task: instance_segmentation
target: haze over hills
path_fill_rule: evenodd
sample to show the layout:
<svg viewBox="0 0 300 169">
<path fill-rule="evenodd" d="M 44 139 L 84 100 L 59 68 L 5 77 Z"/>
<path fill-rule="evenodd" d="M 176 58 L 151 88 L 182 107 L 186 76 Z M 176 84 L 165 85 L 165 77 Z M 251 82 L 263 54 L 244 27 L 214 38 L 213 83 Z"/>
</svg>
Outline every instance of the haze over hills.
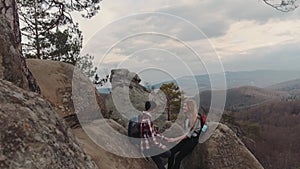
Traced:
<svg viewBox="0 0 300 169">
<path fill-rule="evenodd" d="M 244 86 L 254 86 L 264 88 L 280 83 L 296 79 L 300 79 L 300 71 L 284 70 L 256 70 L 254 71 L 244 71 L 232 72 L 228 71 L 223 74 L 220 73 L 208 75 L 208 74 L 203 75 L 187 76 L 181 77 L 175 80 L 168 80 L 155 84 L 149 84 L 144 87 L 151 89 L 158 89 L 163 84 L 174 82 L 184 91 L 186 95 L 194 97 L 195 93 L 213 89 L 211 87 L 211 83 L 210 78 L 214 80 L 216 88 L 212 90 L 229 89 Z M 110 88 L 99 88 L 98 90 L 100 93 L 107 94 L 110 92 Z M 225 83 L 222 80 L 225 74 L 226 80 L 226 87 L 221 85 Z"/>
<path fill-rule="evenodd" d="M 300 79 L 294 79 L 296 80 L 292 80 L 280 83 L 267 87 L 267 89 L 270 89 L 275 91 L 284 92 L 288 94 L 287 100 L 299 100 L 300 98 Z"/>
<path fill-rule="evenodd" d="M 283 82 L 273 85 L 267 87 L 265 88 L 270 89 L 280 91 L 287 91 L 300 90 L 300 79 L 293 79 L 295 80 L 291 80 Z"/>
<path fill-rule="evenodd" d="M 225 110 L 228 111 L 236 111 L 248 108 L 259 105 L 263 103 L 272 101 L 277 100 L 281 100 L 289 96 L 288 95 L 288 94 L 281 92 L 274 91 L 266 89 L 253 86 L 244 86 L 236 88 L 228 89 L 226 93 L 226 97 Z M 200 104 L 205 107 L 209 107 L 210 105 L 212 92 L 216 93 L 216 96 L 218 92 L 223 92 L 225 91 L 216 90 L 214 91 L 208 90 L 200 93 Z"/>
<path fill-rule="evenodd" d="M 225 72 L 226 81 L 227 85 L 227 89 L 239 87 L 244 86 L 254 86 L 262 88 L 270 86 L 279 83 L 287 81 L 294 79 L 300 79 L 300 71 L 284 70 L 257 70 L 255 71 L 247 71 L 229 72 Z M 209 76 L 208 74 L 191 76 L 186 76 L 176 79 L 176 82 L 182 89 L 187 95 L 192 95 L 197 92 L 195 88 L 198 88 L 199 92 L 207 90 L 211 90 L 211 86 L 210 77 L 216 80 L 215 82 L 220 84 L 224 82 L 220 81 L 219 80 L 223 79 L 224 74 L 219 73 L 213 74 Z M 163 84 L 172 82 L 171 80 L 152 85 L 153 88 L 159 88 Z M 219 90 L 216 88 L 212 90 Z M 194 83 L 197 82 L 197 84 Z"/>
</svg>

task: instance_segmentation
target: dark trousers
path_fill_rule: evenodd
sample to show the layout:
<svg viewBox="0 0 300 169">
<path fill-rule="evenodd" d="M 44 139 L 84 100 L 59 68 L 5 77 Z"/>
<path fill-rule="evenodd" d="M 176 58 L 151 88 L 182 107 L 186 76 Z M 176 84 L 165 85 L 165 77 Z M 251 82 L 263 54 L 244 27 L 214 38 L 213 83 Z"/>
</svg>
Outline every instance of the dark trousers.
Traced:
<svg viewBox="0 0 300 169">
<path fill-rule="evenodd" d="M 181 141 L 175 146 L 171 149 L 171 156 L 168 161 L 168 169 L 179 169 L 180 167 L 181 161 L 189 154 L 190 154 L 198 143 L 198 137 L 197 137 L 188 138 Z M 175 160 L 175 164 L 174 162 Z"/>
<path fill-rule="evenodd" d="M 148 150 L 146 150 L 144 151 L 144 155 L 148 157 L 151 156 L 152 159 L 155 163 L 158 169 L 165 169 L 164 165 L 161 158 L 167 158 L 171 157 L 171 151 L 169 150 L 163 150 L 157 147 L 153 147 Z"/>
</svg>

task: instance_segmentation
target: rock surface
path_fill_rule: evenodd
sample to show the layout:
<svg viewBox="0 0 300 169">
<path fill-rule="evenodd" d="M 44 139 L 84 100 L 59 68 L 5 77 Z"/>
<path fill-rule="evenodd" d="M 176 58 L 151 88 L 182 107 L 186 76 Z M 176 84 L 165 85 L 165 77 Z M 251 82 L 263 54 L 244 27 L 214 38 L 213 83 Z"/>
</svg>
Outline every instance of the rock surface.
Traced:
<svg viewBox="0 0 300 169">
<path fill-rule="evenodd" d="M 239 168 L 248 169 L 263 169 L 263 166 L 259 162 L 253 155 L 246 147 L 243 142 L 239 139 L 233 131 L 225 125 L 221 124 L 218 124 L 218 127 L 207 141 L 201 144 L 198 144 L 194 150 L 191 155 L 186 158 L 183 163 L 184 168 L 191 169 L 199 169 L 197 168 L 206 169 L 235 169 Z M 204 134 L 201 139 L 203 139 L 209 135 Z M 210 132 L 208 129 L 206 133 Z M 215 123 L 211 125 L 216 125 Z"/>
<path fill-rule="evenodd" d="M 26 59 L 27 64 L 30 70 L 36 79 L 38 84 L 41 89 L 41 93 L 43 97 L 50 101 L 59 112 L 62 117 L 73 115 L 75 111 L 72 98 L 72 82 L 74 67 L 73 65 L 61 62 L 48 60 L 30 59 Z M 106 112 L 105 103 L 104 105 L 104 100 L 96 91 L 93 86 L 91 86 L 95 91 L 94 93 L 96 96 L 97 102 L 100 106 L 102 112 Z M 87 78 L 87 82 L 85 79 L 78 79 L 78 81 L 85 82 L 84 86 L 85 85 L 92 85 L 90 81 Z"/>
<path fill-rule="evenodd" d="M 140 113 L 144 108 L 145 101 L 149 99 L 150 92 L 146 90 L 143 86 L 139 84 L 141 80 L 137 74 L 126 69 L 111 69 L 110 81 L 112 88 L 111 92 L 106 99 L 106 103 L 107 109 L 110 114 L 106 116 L 116 121 L 125 127 L 131 117 Z"/>
<path fill-rule="evenodd" d="M 53 110 L 48 102 L 44 100 L 36 93 L 25 91 L 15 86 L 11 83 L 6 81 L 0 80 L 0 152 L 0 168 L 65 168 L 97 168 L 96 164 L 91 159 L 84 151 L 76 140 L 71 131 L 60 118 L 57 112 Z"/>
<path fill-rule="evenodd" d="M 118 138 L 120 139 L 112 139 L 111 133 L 104 130 L 103 131 L 104 127 L 99 127 L 104 123 L 106 123 L 114 129 L 118 133 L 126 135 L 127 130 L 117 123 L 112 120 L 103 119 L 101 120 L 97 120 L 93 122 L 93 123 L 89 125 L 84 127 L 86 129 L 78 128 L 73 130 L 74 133 L 83 147 L 87 150 L 87 152 L 92 158 L 100 168 L 107 169 L 155 169 L 156 167 L 152 160 L 148 161 L 143 158 L 128 158 L 111 153 L 117 151 L 121 154 L 123 150 L 127 154 L 140 152 L 138 148 L 130 144 L 130 142 L 126 139 Z M 90 138 L 85 131 L 87 131 L 90 135 L 94 135 L 94 137 Z"/>
<path fill-rule="evenodd" d="M 111 72 L 110 81 L 112 85 L 112 88 L 119 86 L 128 86 L 132 87 L 135 86 L 136 88 L 141 81 L 141 80 L 137 74 L 126 69 L 112 69 Z"/>
<path fill-rule="evenodd" d="M 62 116 L 63 117 L 74 113 L 74 108 L 73 103 L 71 99 L 72 91 L 72 84 L 73 66 L 62 62 L 53 61 L 49 60 L 31 59 L 26 59 L 26 64 L 27 62 L 28 67 L 36 79 L 39 86 L 41 90 L 41 95 L 52 103 L 59 111 Z"/>
</svg>

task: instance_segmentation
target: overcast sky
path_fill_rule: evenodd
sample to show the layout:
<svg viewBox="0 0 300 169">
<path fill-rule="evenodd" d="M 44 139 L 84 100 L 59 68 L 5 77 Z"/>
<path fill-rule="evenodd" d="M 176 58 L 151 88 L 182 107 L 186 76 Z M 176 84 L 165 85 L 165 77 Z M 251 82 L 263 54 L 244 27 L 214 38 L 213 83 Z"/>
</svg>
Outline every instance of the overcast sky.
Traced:
<svg viewBox="0 0 300 169">
<path fill-rule="evenodd" d="M 88 20 L 75 16 L 84 35 L 84 48 L 82 53 L 89 53 L 96 57 L 95 64 L 105 73 L 112 68 L 125 68 L 138 73 L 147 81 L 154 83 L 163 78 L 175 78 L 186 75 L 212 73 L 226 71 L 233 71 L 267 69 L 273 69 L 300 70 L 300 9 L 287 13 L 280 12 L 266 5 L 260 0 L 177 0 L 173 1 L 161 0 L 104 0 L 101 4 L 101 9 L 96 17 Z"/>
</svg>

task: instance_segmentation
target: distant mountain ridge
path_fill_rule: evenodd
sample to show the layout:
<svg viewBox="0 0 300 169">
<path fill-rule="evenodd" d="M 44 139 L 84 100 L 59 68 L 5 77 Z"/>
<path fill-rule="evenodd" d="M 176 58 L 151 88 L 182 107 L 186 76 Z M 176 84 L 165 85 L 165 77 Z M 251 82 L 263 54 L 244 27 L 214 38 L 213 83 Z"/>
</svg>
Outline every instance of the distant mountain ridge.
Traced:
<svg viewBox="0 0 300 169">
<path fill-rule="evenodd" d="M 217 82 L 222 79 L 222 75 L 226 77 L 227 89 L 239 87 L 244 86 L 254 86 L 258 87 L 263 88 L 279 83 L 287 81 L 294 79 L 300 79 L 300 71 L 282 70 L 284 71 L 278 70 L 257 70 L 255 71 L 244 71 L 232 72 L 228 71 L 223 74 L 221 73 L 212 74 L 209 76 L 208 74 L 191 76 L 186 76 L 179 78 L 174 81 L 167 81 L 159 83 L 152 85 L 153 88 L 158 88 L 165 83 L 176 82 L 174 83 L 179 84 L 182 89 L 187 95 L 191 95 L 195 94 L 196 90 L 203 91 L 207 90 L 211 90 L 210 76 L 213 77 L 216 83 L 224 83 L 222 82 Z M 198 82 L 195 87 L 195 81 Z M 217 88 L 212 90 L 219 90 Z M 199 89 L 195 89 L 196 86 Z"/>
<path fill-rule="evenodd" d="M 289 95 L 289 96 L 285 99 L 290 101 L 293 100 L 300 100 L 300 79 L 296 79 L 292 80 L 280 83 L 270 86 L 269 86 L 265 89 L 268 89 L 279 92 L 285 93 Z"/>
<path fill-rule="evenodd" d="M 280 91 L 285 91 L 300 90 L 300 79 L 295 79 L 291 80 L 283 82 L 273 85 L 266 87 L 268 89 Z"/>
<path fill-rule="evenodd" d="M 253 86 L 244 86 L 240 87 L 234 88 L 226 90 L 226 95 L 225 110 L 228 111 L 238 111 L 247 108 L 253 107 L 259 105 L 263 103 L 272 101 L 277 100 L 281 100 L 289 96 L 288 95 L 288 94 L 284 92 L 279 92 L 263 88 L 261 88 Z M 224 91 L 217 90 L 215 91 L 208 90 L 200 93 L 200 104 L 205 107 L 209 107 L 210 105 L 212 92 L 213 92 L 217 95 L 219 95 L 215 93 L 222 92 Z"/>
</svg>

